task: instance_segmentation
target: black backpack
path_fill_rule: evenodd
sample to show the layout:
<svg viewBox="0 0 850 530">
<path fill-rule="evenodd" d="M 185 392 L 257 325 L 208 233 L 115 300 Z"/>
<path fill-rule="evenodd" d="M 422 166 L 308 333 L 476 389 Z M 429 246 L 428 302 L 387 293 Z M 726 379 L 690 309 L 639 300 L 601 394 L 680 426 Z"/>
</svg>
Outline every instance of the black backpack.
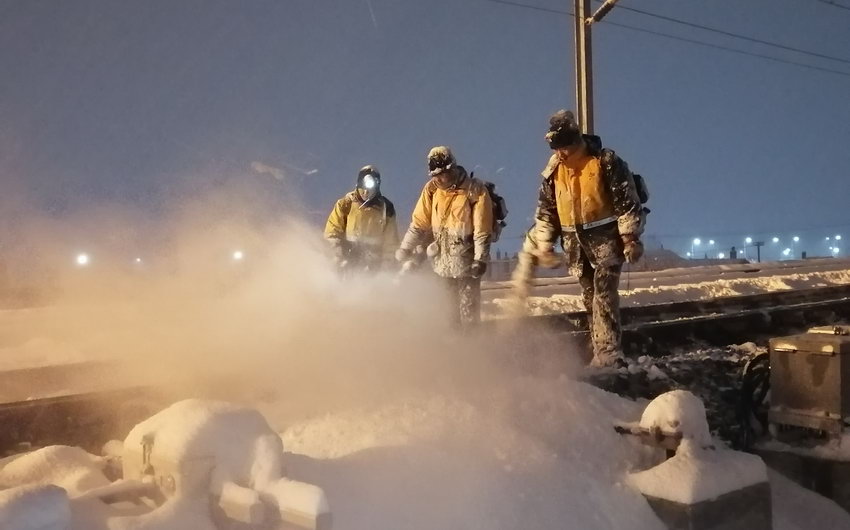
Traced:
<svg viewBox="0 0 850 530">
<path fill-rule="evenodd" d="M 508 211 L 505 199 L 496 192 L 496 185 L 491 182 L 478 179 L 485 187 L 490 197 L 493 207 L 493 227 L 490 242 L 494 243 L 498 241 L 503 228 L 507 226 L 506 218 L 508 214 Z M 474 171 L 469 174 L 472 179 L 474 176 Z"/>
<path fill-rule="evenodd" d="M 636 189 L 641 205 L 645 205 L 649 199 L 649 192 L 644 178 L 639 174 L 633 172 L 633 179 Z M 651 210 L 645 206 L 643 206 L 643 210 L 645 214 L 649 214 Z"/>
</svg>

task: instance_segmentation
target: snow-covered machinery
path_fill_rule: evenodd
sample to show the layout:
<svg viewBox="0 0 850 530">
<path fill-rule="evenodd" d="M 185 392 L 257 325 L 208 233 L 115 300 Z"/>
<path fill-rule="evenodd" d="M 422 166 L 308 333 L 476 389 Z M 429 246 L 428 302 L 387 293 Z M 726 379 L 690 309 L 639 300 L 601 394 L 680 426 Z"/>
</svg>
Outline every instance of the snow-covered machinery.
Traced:
<svg viewBox="0 0 850 530">
<path fill-rule="evenodd" d="M 174 499 L 210 499 L 211 516 L 219 528 L 262 529 L 304 529 L 325 530 L 331 528 L 331 517 L 325 494 L 319 487 L 285 478 L 283 474 L 283 443 L 259 412 L 227 403 L 191 399 L 179 402 L 137 425 L 124 440 L 120 461 L 124 480 L 139 485 L 135 490 L 158 504 Z"/>
<path fill-rule="evenodd" d="M 770 340 L 770 406 L 768 418 L 772 426 L 789 426 L 825 432 L 838 437 L 850 421 L 850 326 L 827 326 L 813 328 L 806 333 Z"/>
</svg>

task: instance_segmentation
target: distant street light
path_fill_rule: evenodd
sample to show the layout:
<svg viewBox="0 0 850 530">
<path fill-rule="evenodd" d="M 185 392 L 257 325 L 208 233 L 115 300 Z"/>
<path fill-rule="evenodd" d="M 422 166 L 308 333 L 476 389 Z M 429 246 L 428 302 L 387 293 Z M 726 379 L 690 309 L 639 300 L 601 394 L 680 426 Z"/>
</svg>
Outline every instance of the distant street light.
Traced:
<svg viewBox="0 0 850 530">
<path fill-rule="evenodd" d="M 718 252 L 718 258 L 721 259 L 725 259 L 726 256 L 724 252 L 720 252 L 719 254 Z"/>
<path fill-rule="evenodd" d="M 787 257 L 791 254 L 792 250 L 789 248 L 785 248 L 782 253 L 783 255 Z"/>
<path fill-rule="evenodd" d="M 715 241 L 716 240 L 710 239 L 708 243 L 711 246 L 715 245 Z"/>
<path fill-rule="evenodd" d="M 833 247 L 832 249 L 832 253 L 836 255 L 839 254 L 840 251 L 839 247 Z"/>
<path fill-rule="evenodd" d="M 244 256 L 244 255 L 243 251 L 239 250 L 237 250 L 233 252 L 232 257 L 234 261 L 239 261 L 243 260 Z"/>
<path fill-rule="evenodd" d="M 79 253 L 76 257 L 75 261 L 78 266 L 83 267 L 87 266 L 90 262 L 90 258 L 88 254 L 84 253 Z"/>
<path fill-rule="evenodd" d="M 773 237 L 772 240 L 773 243 L 779 243 L 779 241 L 780 241 L 778 237 Z"/>
<path fill-rule="evenodd" d="M 692 241 L 691 252 L 689 253 L 689 257 L 694 256 L 695 256 L 695 247 L 698 247 L 701 243 L 701 242 L 700 238 L 694 238 Z"/>
<path fill-rule="evenodd" d="M 795 243 L 799 242 L 800 238 L 798 236 L 794 236 L 793 239 L 793 240 Z"/>
<path fill-rule="evenodd" d="M 744 255 L 745 258 L 748 259 L 748 247 L 751 243 L 752 245 L 753 239 L 749 236 L 745 238 Z"/>
<path fill-rule="evenodd" d="M 842 236 L 840 235 L 835 235 L 834 239 L 837 241 L 840 241 L 842 238 Z"/>
</svg>

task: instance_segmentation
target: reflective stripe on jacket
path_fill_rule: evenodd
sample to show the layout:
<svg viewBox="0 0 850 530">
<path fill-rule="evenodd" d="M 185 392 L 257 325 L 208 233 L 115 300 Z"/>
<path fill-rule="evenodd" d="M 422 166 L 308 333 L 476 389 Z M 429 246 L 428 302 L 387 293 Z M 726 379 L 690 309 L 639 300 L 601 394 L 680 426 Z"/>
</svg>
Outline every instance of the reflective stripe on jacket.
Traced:
<svg viewBox="0 0 850 530">
<path fill-rule="evenodd" d="M 602 148 L 601 141 L 597 136 L 585 135 L 586 153 L 589 157 L 581 168 L 588 170 L 585 179 L 589 178 L 598 166 L 597 179 L 594 183 L 583 185 L 582 175 L 573 175 L 573 188 L 557 184 L 559 168 L 563 162 L 554 154 L 542 173 L 543 177 L 540 187 L 533 231 L 533 238 L 539 248 L 547 247 L 551 249 L 558 240 L 562 242 L 570 269 L 575 271 L 581 264 L 581 256 L 586 256 L 594 267 L 598 265 L 600 257 L 584 248 L 581 239 L 600 239 L 595 237 L 586 237 L 578 232 L 591 230 L 616 241 L 617 260 L 622 259 L 620 236 L 627 235 L 639 236 L 643 231 L 643 211 L 629 166 L 611 150 Z M 573 211 L 580 211 L 577 223 Z M 607 222 L 609 216 L 615 218 Z"/>
<path fill-rule="evenodd" d="M 557 167 L 553 175 L 558 216 L 562 227 L 572 227 L 589 225 L 605 220 L 613 220 L 614 209 L 611 192 L 601 174 L 600 159 L 590 155 L 586 147 L 564 160 L 559 160 Z"/>
</svg>

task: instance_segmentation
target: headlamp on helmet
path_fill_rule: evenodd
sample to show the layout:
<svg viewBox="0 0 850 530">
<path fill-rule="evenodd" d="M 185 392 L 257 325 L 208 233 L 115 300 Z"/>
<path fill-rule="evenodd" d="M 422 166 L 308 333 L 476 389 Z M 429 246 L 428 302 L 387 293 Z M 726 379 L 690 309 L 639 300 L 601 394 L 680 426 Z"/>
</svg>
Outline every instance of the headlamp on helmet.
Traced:
<svg viewBox="0 0 850 530">
<path fill-rule="evenodd" d="M 358 173 L 357 184 L 357 189 L 362 199 L 367 202 L 372 200 L 380 194 L 380 190 L 381 176 L 378 170 L 374 166 L 368 165 L 362 168 Z"/>
<path fill-rule="evenodd" d="M 372 174 L 368 174 L 363 177 L 362 182 L 362 186 L 364 189 L 371 190 L 377 187 L 377 182 Z"/>
</svg>

